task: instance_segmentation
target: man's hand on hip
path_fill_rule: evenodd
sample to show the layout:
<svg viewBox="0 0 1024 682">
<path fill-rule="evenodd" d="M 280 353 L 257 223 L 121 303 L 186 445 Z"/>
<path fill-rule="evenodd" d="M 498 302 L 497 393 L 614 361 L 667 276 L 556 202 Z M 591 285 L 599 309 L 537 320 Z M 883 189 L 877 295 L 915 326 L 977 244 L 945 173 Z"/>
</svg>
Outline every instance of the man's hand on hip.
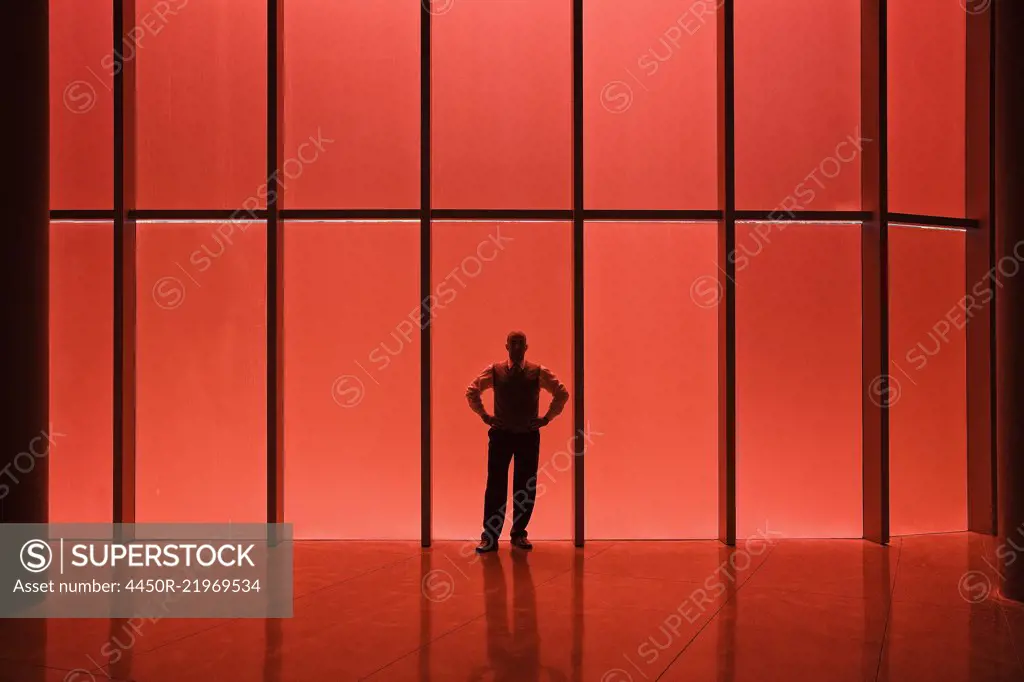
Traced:
<svg viewBox="0 0 1024 682">
<path fill-rule="evenodd" d="M 502 422 L 496 417 L 485 413 L 481 416 L 484 423 L 491 427 L 500 428 L 503 426 Z"/>
<path fill-rule="evenodd" d="M 546 425 L 550 422 L 550 418 L 545 416 L 545 417 L 531 419 L 529 426 L 530 430 L 538 430 Z"/>
</svg>

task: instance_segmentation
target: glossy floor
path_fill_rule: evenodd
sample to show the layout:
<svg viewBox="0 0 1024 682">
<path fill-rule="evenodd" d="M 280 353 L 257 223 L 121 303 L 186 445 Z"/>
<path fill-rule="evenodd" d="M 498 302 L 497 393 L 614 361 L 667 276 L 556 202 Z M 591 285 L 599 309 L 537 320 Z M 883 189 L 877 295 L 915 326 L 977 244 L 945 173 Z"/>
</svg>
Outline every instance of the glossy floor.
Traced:
<svg viewBox="0 0 1024 682">
<path fill-rule="evenodd" d="M 714 542 L 592 542 L 580 551 L 564 543 L 538 543 L 533 553 L 512 552 L 505 542 L 498 553 L 476 558 L 470 544 L 444 543 L 423 551 L 415 543 L 335 542 L 296 543 L 294 618 L 285 620 L 145 620 L 133 631 L 123 620 L 0 621 L 0 680 L 23 682 L 90 682 L 94 680 L 261 682 L 372 680 L 591 680 L 603 682 L 666 680 L 786 682 L 888 680 L 957 681 L 1024 680 L 1024 606 L 999 602 L 988 590 L 996 579 L 993 538 L 970 534 L 899 537 L 887 548 L 856 540 L 786 540 L 766 532 L 730 550 Z"/>
</svg>

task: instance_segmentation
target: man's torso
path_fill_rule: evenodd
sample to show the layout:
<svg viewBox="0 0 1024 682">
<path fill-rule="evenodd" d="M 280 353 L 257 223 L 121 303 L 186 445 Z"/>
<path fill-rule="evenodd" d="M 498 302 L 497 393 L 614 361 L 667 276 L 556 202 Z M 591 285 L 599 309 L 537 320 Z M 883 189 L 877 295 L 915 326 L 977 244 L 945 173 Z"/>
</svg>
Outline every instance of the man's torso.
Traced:
<svg viewBox="0 0 1024 682">
<path fill-rule="evenodd" d="M 504 430 L 520 432 L 529 430 L 531 420 L 536 419 L 539 413 L 540 371 L 539 365 L 524 361 L 522 368 L 514 365 L 510 367 L 508 362 L 498 362 L 493 365 L 494 415 L 501 423 Z"/>
</svg>

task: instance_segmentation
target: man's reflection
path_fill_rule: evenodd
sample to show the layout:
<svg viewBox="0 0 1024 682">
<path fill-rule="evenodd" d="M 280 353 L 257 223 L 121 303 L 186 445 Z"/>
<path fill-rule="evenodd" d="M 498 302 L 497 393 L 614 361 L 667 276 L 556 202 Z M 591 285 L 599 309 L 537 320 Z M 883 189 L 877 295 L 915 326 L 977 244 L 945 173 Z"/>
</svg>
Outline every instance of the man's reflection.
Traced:
<svg viewBox="0 0 1024 682">
<path fill-rule="evenodd" d="M 502 558 L 497 552 L 482 557 L 489 671 L 483 674 L 474 675 L 473 680 L 516 681 L 537 681 L 541 679 L 540 658 L 540 639 L 538 630 L 535 588 L 530 571 L 529 554 L 515 551 L 512 555 L 512 616 L 510 629 L 508 610 L 509 601 Z"/>
</svg>

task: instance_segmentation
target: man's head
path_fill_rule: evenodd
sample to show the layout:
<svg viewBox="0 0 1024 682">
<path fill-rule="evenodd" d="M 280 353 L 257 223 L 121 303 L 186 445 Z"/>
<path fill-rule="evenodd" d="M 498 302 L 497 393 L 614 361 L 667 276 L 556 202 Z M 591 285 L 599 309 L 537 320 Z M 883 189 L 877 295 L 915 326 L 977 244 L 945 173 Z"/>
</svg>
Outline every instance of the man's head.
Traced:
<svg viewBox="0 0 1024 682">
<path fill-rule="evenodd" d="M 525 333 L 521 331 L 511 331 L 507 337 L 506 348 L 508 351 L 510 360 L 514 363 L 518 364 L 523 362 L 528 347 Z"/>
</svg>

